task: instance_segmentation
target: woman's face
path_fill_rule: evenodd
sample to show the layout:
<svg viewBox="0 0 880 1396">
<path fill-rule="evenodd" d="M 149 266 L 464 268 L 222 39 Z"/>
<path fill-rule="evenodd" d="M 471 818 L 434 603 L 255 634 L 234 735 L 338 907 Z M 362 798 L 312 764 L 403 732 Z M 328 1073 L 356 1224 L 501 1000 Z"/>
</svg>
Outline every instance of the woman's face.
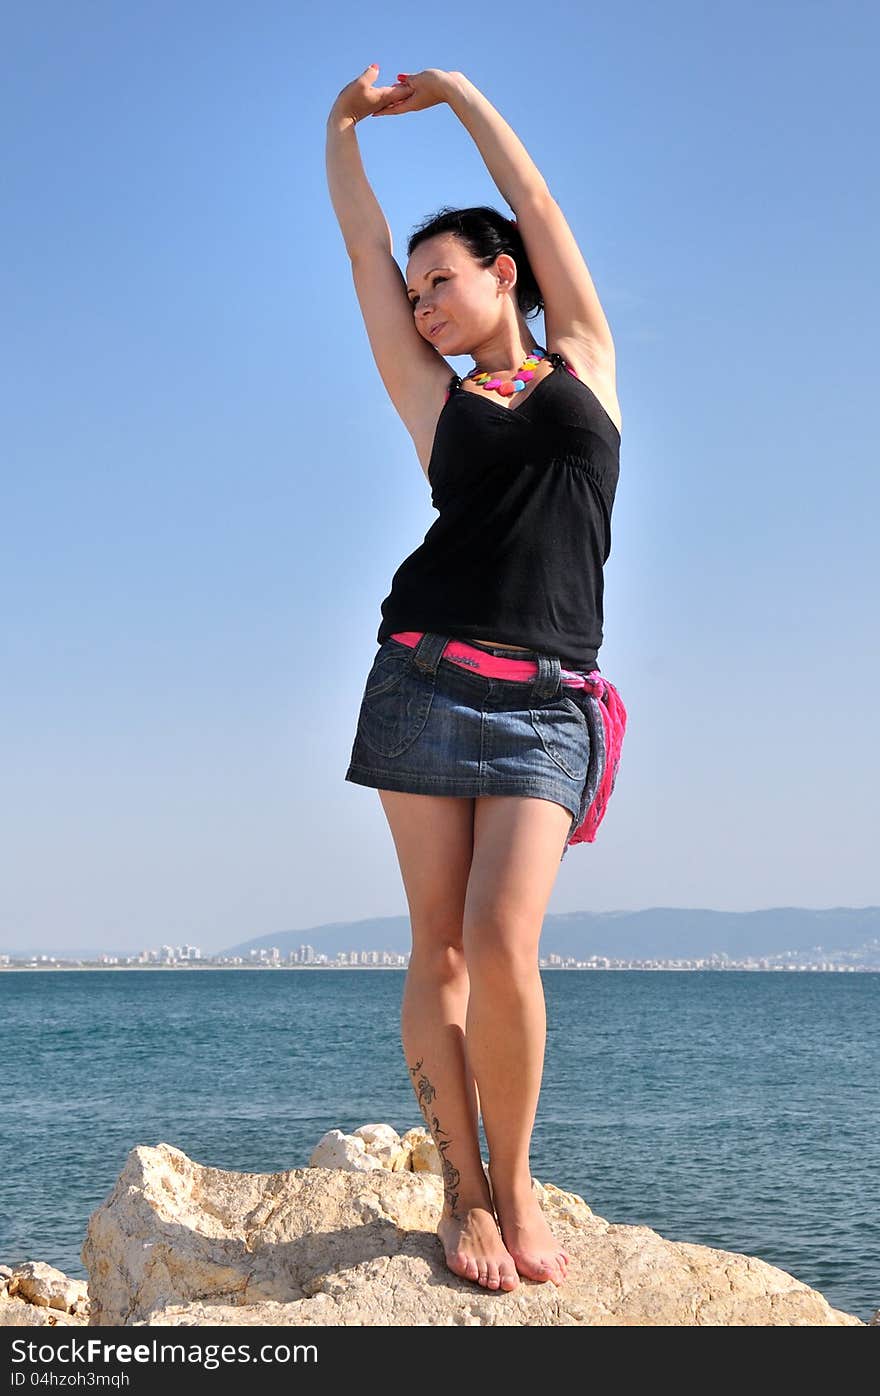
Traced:
<svg viewBox="0 0 880 1396">
<path fill-rule="evenodd" d="M 515 263 L 508 254 L 501 253 L 488 269 L 479 265 L 456 235 L 447 232 L 428 239 L 416 247 L 408 264 L 406 275 L 407 292 L 418 332 L 444 355 L 467 354 L 472 346 L 491 337 L 503 316 L 515 305 L 513 294 Z M 508 291 L 501 290 L 502 280 L 507 284 Z"/>
</svg>

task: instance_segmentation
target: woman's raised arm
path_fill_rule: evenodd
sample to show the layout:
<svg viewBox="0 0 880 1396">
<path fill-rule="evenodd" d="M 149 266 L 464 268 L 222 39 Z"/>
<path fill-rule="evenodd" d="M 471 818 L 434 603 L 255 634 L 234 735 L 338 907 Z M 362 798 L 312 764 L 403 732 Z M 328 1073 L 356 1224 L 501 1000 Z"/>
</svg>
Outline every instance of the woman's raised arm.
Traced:
<svg viewBox="0 0 880 1396">
<path fill-rule="evenodd" d="M 583 255 L 557 201 L 553 197 L 545 180 L 512 128 L 473 83 L 460 72 L 427 69 L 420 73 L 399 75 L 407 90 L 372 114 L 384 117 L 420 110 L 441 100 L 446 102 L 471 135 L 498 190 L 516 214 L 518 229 L 543 298 L 546 339 L 588 363 L 592 374 L 614 380 L 615 353 L 611 330 Z"/>
<path fill-rule="evenodd" d="M 542 293 L 546 341 L 574 347 L 595 376 L 605 376 L 613 385 L 615 369 L 615 353 L 612 333 L 584 257 L 557 201 L 517 136 L 483 94 L 461 73 L 449 74 L 447 102 L 471 134 L 500 192 L 516 213 L 518 229 Z"/>
<path fill-rule="evenodd" d="M 499 192 L 511 207 L 516 209 L 531 196 L 548 192 L 546 182 L 515 132 L 480 90 L 462 72 L 427 69 L 418 74 L 402 74 L 404 92 L 381 105 L 374 115 L 389 116 L 422 110 L 441 101 L 449 106 L 471 135 Z"/>
<path fill-rule="evenodd" d="M 515 132 L 487 98 L 463 73 L 455 71 L 448 75 L 447 103 L 468 131 L 478 148 L 490 175 L 509 206 L 515 210 L 532 195 L 547 191 L 546 181 Z"/>
<path fill-rule="evenodd" d="M 365 174 L 354 127 L 361 118 L 379 111 L 403 91 L 403 84 L 380 88 L 372 87 L 377 71 L 376 64 L 371 66 L 338 94 L 327 121 L 326 146 L 326 170 L 331 201 L 350 257 L 366 249 L 380 247 L 392 252 L 392 238 L 385 216 Z"/>
<path fill-rule="evenodd" d="M 374 74 L 372 67 L 340 94 L 327 121 L 327 173 L 331 197 L 351 262 L 354 283 L 374 359 L 393 404 L 424 455 L 425 444 L 432 433 L 450 377 L 450 369 L 436 349 L 424 339 L 416 328 L 403 273 L 393 257 L 393 242 L 388 224 L 363 170 L 355 130 L 360 115 L 380 114 L 389 98 L 400 95 L 401 86 L 376 90 L 370 85 Z M 427 461 L 422 459 L 422 467 L 427 476 Z"/>
<path fill-rule="evenodd" d="M 330 196 L 350 258 L 370 247 L 377 246 L 391 252 L 393 243 L 388 223 L 364 171 L 355 129 L 355 122 L 345 117 L 334 118 L 332 112 L 327 124 L 326 149 L 326 165 Z"/>
</svg>

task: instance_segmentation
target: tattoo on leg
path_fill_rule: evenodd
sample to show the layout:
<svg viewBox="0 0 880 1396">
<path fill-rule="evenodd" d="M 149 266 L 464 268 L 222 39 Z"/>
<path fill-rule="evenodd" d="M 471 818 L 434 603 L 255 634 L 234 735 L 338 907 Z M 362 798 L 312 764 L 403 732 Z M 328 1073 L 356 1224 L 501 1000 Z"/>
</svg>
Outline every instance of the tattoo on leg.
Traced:
<svg viewBox="0 0 880 1396">
<path fill-rule="evenodd" d="M 437 1114 L 429 1115 L 427 1108 L 436 1095 L 436 1090 L 422 1071 L 424 1058 L 418 1060 L 414 1067 L 409 1068 L 417 1094 L 420 1109 L 431 1130 L 440 1156 L 446 1201 L 450 1208 L 452 1217 L 458 1220 L 463 1220 L 457 1209 L 459 1196 L 460 1172 L 446 1155 L 452 1141 L 440 1125 Z"/>
<path fill-rule="evenodd" d="M 426 1105 L 430 1103 L 436 1095 L 436 1091 L 424 1073 L 416 1079 L 417 1073 L 421 1071 L 424 1059 L 418 1060 L 415 1066 L 409 1069 L 411 1074 L 414 1078 L 414 1083 L 421 1111 L 427 1121 Z"/>
</svg>

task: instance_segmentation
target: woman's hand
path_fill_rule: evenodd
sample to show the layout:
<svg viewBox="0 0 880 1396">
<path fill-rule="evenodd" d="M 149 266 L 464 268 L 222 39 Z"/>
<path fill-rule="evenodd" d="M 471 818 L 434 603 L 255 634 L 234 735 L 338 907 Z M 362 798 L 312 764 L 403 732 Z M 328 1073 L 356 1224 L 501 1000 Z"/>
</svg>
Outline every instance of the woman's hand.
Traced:
<svg viewBox="0 0 880 1396">
<path fill-rule="evenodd" d="M 450 72 L 436 68 L 430 68 L 415 74 L 398 74 L 398 78 L 405 90 L 402 95 L 398 95 L 370 114 L 375 116 L 418 111 L 446 102 L 449 88 Z"/>
<path fill-rule="evenodd" d="M 372 63 L 365 71 L 340 91 L 331 111 L 331 118 L 350 118 L 353 123 L 368 115 L 377 115 L 386 104 L 409 94 L 409 87 L 399 82 L 391 87 L 373 87 L 378 71 L 378 65 Z"/>
</svg>

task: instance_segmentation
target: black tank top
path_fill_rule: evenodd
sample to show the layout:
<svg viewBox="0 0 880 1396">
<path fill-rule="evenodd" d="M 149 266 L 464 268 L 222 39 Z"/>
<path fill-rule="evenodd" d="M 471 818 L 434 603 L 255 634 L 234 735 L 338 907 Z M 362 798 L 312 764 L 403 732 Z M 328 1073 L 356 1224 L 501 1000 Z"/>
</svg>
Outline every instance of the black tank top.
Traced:
<svg viewBox="0 0 880 1396">
<path fill-rule="evenodd" d="M 566 667 L 594 670 L 603 635 L 603 566 L 611 550 L 611 518 L 619 471 L 620 433 L 592 390 L 576 376 L 559 353 L 549 353 L 554 371 L 539 382 L 517 408 L 462 389 L 460 375 L 452 374 L 449 393 L 438 420 L 427 473 L 437 514 L 421 545 L 400 564 L 382 606 L 378 643 L 399 630 L 437 631 L 464 640 L 484 638 L 558 655 Z"/>
</svg>

